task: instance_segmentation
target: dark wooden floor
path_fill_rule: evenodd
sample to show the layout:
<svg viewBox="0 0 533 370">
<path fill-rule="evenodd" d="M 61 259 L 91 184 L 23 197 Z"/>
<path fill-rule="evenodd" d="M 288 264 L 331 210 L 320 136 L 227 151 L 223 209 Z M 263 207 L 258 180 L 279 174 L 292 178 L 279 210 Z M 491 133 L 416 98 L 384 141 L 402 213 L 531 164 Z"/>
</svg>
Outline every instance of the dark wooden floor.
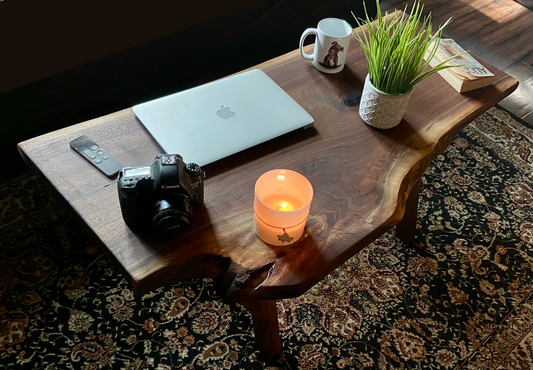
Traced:
<svg viewBox="0 0 533 370">
<path fill-rule="evenodd" d="M 465 49 L 470 51 L 519 80 L 520 84 L 517 90 L 507 98 L 500 102 L 500 106 L 522 119 L 533 126 L 533 12 L 513 0 L 421 0 L 426 15 L 431 11 L 434 28 L 451 17 L 453 21 L 444 29 L 444 37 L 453 39 Z M 383 10 L 392 11 L 396 9 L 404 9 L 407 3 L 410 7 L 414 1 L 384 0 L 380 4 Z"/>
</svg>

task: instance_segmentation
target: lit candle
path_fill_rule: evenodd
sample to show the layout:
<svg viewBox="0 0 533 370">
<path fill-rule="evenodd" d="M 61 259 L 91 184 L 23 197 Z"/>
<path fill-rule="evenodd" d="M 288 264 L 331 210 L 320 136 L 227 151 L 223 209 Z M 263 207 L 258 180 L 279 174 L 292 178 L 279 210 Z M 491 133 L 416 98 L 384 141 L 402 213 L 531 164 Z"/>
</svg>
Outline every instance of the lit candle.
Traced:
<svg viewBox="0 0 533 370">
<path fill-rule="evenodd" d="M 264 174 L 257 180 L 255 188 L 254 213 L 254 227 L 258 236 L 267 243 L 275 245 L 287 245 L 296 242 L 303 233 L 313 195 L 313 188 L 307 179 L 299 173 L 289 170 L 273 170 Z"/>
<path fill-rule="evenodd" d="M 274 194 L 266 197 L 263 201 L 266 205 L 272 208 L 277 209 L 284 211 L 290 211 L 302 207 L 303 205 L 301 201 L 293 196 L 286 194 Z"/>
</svg>

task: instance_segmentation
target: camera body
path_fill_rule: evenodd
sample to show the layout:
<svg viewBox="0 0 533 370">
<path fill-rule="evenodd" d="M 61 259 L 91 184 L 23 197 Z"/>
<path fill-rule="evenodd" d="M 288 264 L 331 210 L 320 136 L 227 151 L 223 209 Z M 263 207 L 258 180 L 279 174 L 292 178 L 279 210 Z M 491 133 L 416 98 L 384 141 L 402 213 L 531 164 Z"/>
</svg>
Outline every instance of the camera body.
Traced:
<svg viewBox="0 0 533 370">
<path fill-rule="evenodd" d="M 203 181 L 206 175 L 196 163 L 184 163 L 183 158 L 178 154 L 161 154 L 156 157 L 154 162 L 151 166 L 143 167 L 124 167 L 119 173 L 117 181 L 119 200 L 123 218 L 127 225 L 132 229 L 156 231 L 165 234 L 181 234 L 187 231 L 192 224 L 193 210 L 203 205 L 204 199 L 204 190 Z"/>
</svg>

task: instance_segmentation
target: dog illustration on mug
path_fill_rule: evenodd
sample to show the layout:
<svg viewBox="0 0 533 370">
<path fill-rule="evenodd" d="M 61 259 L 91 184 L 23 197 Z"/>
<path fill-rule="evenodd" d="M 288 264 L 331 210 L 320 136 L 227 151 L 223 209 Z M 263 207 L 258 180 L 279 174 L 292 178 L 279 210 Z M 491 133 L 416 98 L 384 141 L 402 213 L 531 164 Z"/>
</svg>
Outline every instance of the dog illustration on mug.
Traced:
<svg viewBox="0 0 533 370">
<path fill-rule="evenodd" d="M 319 63 L 323 66 L 327 68 L 336 68 L 340 66 L 338 63 L 338 53 L 344 51 L 344 47 L 339 44 L 335 41 L 333 41 L 331 46 L 327 54 L 324 58 L 324 59 L 323 63 Z"/>
</svg>

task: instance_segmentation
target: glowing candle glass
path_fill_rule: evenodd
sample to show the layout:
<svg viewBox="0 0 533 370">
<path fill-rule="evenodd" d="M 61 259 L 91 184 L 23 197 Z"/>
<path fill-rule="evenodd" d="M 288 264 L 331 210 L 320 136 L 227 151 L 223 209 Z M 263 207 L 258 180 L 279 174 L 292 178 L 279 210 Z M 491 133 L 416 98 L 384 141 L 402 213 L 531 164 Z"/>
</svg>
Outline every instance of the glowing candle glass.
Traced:
<svg viewBox="0 0 533 370">
<path fill-rule="evenodd" d="M 287 245 L 298 241 L 304 230 L 313 196 L 313 189 L 309 181 L 302 175 L 294 171 L 281 169 L 277 169 L 264 173 L 257 181 L 255 187 L 254 212 L 254 226 L 256 233 L 264 242 L 274 245 Z"/>
</svg>

